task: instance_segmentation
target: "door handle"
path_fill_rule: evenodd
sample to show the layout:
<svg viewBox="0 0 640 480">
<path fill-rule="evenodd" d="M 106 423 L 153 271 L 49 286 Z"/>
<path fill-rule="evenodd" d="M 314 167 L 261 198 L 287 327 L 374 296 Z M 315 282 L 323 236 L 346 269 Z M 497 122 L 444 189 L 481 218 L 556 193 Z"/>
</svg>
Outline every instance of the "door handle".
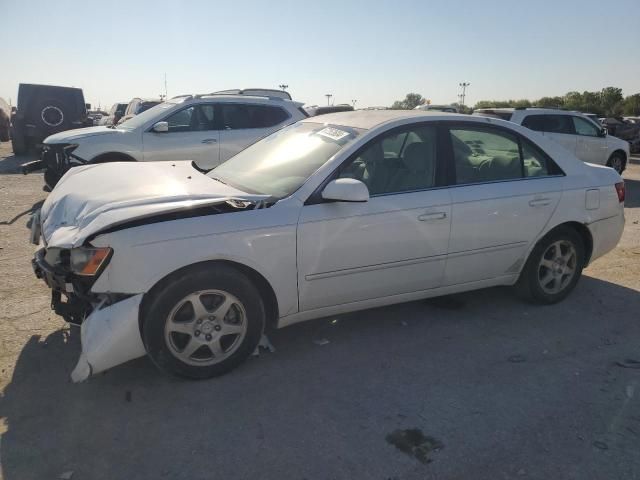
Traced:
<svg viewBox="0 0 640 480">
<path fill-rule="evenodd" d="M 528 202 L 531 207 L 540 207 L 549 205 L 552 201 L 548 198 L 536 198 Z"/>
<path fill-rule="evenodd" d="M 201 141 L 201 143 L 206 144 L 212 144 L 217 143 L 217 140 L 213 138 L 208 138 L 210 139 L 205 139 Z"/>
<path fill-rule="evenodd" d="M 447 213 L 445 212 L 437 212 L 433 213 L 429 213 L 418 216 L 418 220 L 421 221 L 432 221 L 445 219 L 447 217 Z"/>
</svg>

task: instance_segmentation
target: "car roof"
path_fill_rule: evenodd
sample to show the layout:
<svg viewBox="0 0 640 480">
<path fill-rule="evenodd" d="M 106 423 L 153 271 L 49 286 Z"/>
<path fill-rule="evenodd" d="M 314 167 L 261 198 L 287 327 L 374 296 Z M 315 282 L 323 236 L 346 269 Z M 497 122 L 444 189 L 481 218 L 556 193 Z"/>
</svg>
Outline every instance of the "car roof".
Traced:
<svg viewBox="0 0 640 480">
<path fill-rule="evenodd" d="M 380 125 L 398 120 L 421 117 L 434 119 L 437 117 L 458 117 L 462 119 L 470 119 L 469 115 L 458 114 L 435 111 L 395 110 L 358 110 L 354 111 L 332 113 L 311 117 L 301 121 L 306 122 L 330 124 L 369 130 Z"/>
<path fill-rule="evenodd" d="M 303 106 L 304 103 L 278 97 L 271 97 L 255 95 L 213 94 L 207 94 L 203 95 L 180 95 L 167 100 L 168 103 L 181 104 L 185 104 L 209 102 L 213 101 L 218 102 L 241 103 L 253 103 L 271 105 L 289 106 L 297 108 Z"/>
</svg>

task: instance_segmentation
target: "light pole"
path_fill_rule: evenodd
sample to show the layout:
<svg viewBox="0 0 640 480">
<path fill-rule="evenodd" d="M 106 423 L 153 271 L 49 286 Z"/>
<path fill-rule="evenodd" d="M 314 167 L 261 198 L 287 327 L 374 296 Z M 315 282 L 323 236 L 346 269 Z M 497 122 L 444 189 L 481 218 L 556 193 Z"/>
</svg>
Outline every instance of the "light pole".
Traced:
<svg viewBox="0 0 640 480">
<path fill-rule="evenodd" d="M 462 87 L 462 94 L 460 95 L 461 101 L 461 105 L 465 107 L 466 88 L 471 85 L 470 83 L 466 82 L 462 82 L 458 84 L 460 85 L 458 86 Z"/>
<path fill-rule="evenodd" d="M 286 90 L 289 86 L 286 84 L 280 84 L 279 87 L 282 91 L 286 91 Z"/>
<path fill-rule="evenodd" d="M 327 104 L 329 107 L 330 103 L 330 100 L 332 96 L 332 94 L 325 94 L 325 95 L 327 98 Z"/>
</svg>

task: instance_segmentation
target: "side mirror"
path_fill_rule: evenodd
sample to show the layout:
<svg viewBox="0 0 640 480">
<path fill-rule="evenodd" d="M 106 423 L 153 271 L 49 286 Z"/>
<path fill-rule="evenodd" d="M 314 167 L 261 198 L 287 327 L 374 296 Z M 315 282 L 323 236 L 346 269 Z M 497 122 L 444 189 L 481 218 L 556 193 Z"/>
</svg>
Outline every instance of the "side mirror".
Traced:
<svg viewBox="0 0 640 480">
<path fill-rule="evenodd" d="M 168 122 L 162 121 L 153 125 L 152 130 L 157 133 L 165 133 L 169 131 L 169 129 Z"/>
<path fill-rule="evenodd" d="M 328 183 L 322 192 L 322 199 L 345 202 L 366 202 L 369 198 L 369 192 L 367 186 L 362 182 L 358 180 L 349 178 L 339 178 Z"/>
<path fill-rule="evenodd" d="M 601 128 L 599 134 L 600 137 L 606 137 L 607 135 L 607 129 L 605 128 Z"/>
</svg>

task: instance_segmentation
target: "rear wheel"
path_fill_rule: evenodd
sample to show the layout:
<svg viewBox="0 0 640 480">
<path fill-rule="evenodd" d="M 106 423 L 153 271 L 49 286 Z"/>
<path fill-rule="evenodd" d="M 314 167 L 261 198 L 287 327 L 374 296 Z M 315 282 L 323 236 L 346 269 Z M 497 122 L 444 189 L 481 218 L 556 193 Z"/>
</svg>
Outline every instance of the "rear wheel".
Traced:
<svg viewBox="0 0 640 480">
<path fill-rule="evenodd" d="M 581 275 L 584 264 L 584 244 L 579 234 L 574 230 L 568 227 L 559 227 L 540 240 L 534 248 L 526 264 L 516 285 L 517 292 L 524 298 L 538 303 L 551 304 L 562 300 L 573 290 Z"/>
<path fill-rule="evenodd" d="M 222 375 L 242 363 L 255 349 L 260 339 L 265 321 L 265 311 L 262 299 L 257 289 L 245 275 L 230 267 L 223 265 L 204 265 L 187 270 L 155 293 L 144 316 L 142 328 L 143 339 L 147 352 L 156 365 L 164 371 L 181 376 L 199 379 Z"/>
<path fill-rule="evenodd" d="M 617 152 L 612 154 L 607 163 L 607 166 L 614 168 L 621 175 L 625 168 L 625 159 L 623 154 Z"/>
<path fill-rule="evenodd" d="M 28 150 L 28 146 L 25 138 L 21 133 L 14 130 L 11 136 L 11 141 L 13 153 L 16 155 L 22 155 L 26 154 Z"/>
</svg>

